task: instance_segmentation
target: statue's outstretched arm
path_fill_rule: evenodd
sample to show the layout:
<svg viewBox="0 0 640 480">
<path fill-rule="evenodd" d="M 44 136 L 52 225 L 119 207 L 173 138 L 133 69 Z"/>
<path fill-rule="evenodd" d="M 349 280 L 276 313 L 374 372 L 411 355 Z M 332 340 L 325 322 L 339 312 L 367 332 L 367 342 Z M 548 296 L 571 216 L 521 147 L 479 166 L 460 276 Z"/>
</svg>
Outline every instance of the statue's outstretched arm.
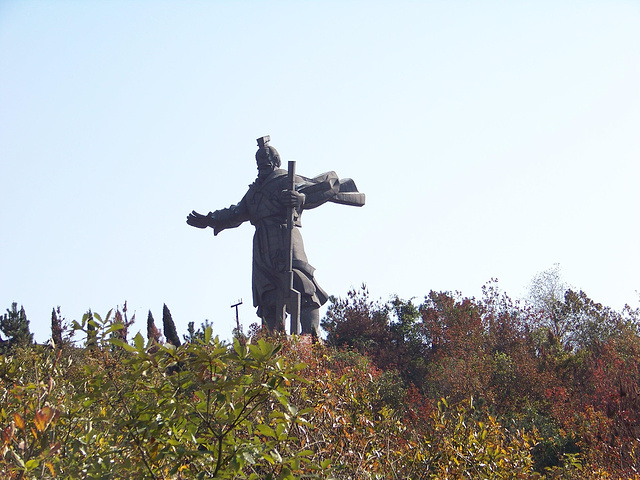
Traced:
<svg viewBox="0 0 640 480">
<path fill-rule="evenodd" d="M 239 204 L 223 209 L 203 215 L 193 210 L 187 217 L 187 224 L 199 228 L 205 228 L 210 227 L 214 229 L 215 236 L 222 230 L 230 228 L 234 228 L 249 220 L 249 214 L 243 199 Z"/>
<path fill-rule="evenodd" d="M 227 208 L 221 209 L 209 214 L 211 219 L 212 224 L 211 225 L 214 230 L 214 235 L 216 235 L 224 229 L 235 228 L 239 226 L 244 222 L 249 220 L 249 213 L 244 198 L 237 205 L 233 205 Z"/>
</svg>

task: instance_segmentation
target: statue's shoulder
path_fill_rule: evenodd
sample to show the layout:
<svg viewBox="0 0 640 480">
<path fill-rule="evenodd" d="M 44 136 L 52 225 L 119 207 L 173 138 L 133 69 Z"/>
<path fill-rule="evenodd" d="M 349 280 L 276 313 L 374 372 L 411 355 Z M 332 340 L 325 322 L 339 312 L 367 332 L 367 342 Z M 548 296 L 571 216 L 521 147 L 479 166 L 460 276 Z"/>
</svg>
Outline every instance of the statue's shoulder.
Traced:
<svg viewBox="0 0 640 480">
<path fill-rule="evenodd" d="M 288 174 L 287 170 L 283 169 L 277 169 L 272 172 L 272 174 L 267 178 L 267 182 L 268 181 L 273 178 L 279 178 L 283 176 L 287 176 Z"/>
<path fill-rule="evenodd" d="M 288 171 L 281 169 L 274 170 L 263 182 L 256 181 L 250 185 L 250 190 L 260 190 L 279 183 L 284 180 L 288 175 Z"/>
</svg>

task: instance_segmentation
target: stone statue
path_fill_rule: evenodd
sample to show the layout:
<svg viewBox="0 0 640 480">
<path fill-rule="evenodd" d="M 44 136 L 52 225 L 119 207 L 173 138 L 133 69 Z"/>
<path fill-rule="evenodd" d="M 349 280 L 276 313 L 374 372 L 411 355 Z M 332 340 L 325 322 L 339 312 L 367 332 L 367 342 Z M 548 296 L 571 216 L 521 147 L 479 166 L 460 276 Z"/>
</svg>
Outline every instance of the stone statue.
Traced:
<svg viewBox="0 0 640 480">
<path fill-rule="evenodd" d="M 365 194 L 359 193 L 352 179 L 340 180 L 333 171 L 311 178 L 295 175 L 295 162 L 289 162 L 289 171 L 280 168 L 281 160 L 277 150 L 269 144 L 270 136 L 257 139 L 259 148 L 256 154 L 258 177 L 238 204 L 203 215 L 194 211 L 187 216 L 187 224 L 199 228 L 213 227 L 215 236 L 225 229 L 237 227 L 248 220 L 254 226 L 252 276 L 253 302 L 258 315 L 269 330 L 284 330 L 284 316 L 287 311 L 292 319 L 292 333 L 298 334 L 298 319 L 302 327 L 302 334 L 319 335 L 319 308 L 328 300 L 328 295 L 318 284 L 314 276 L 314 269 L 308 262 L 299 228 L 303 211 L 315 208 L 327 202 L 358 206 L 365 205 Z"/>
</svg>

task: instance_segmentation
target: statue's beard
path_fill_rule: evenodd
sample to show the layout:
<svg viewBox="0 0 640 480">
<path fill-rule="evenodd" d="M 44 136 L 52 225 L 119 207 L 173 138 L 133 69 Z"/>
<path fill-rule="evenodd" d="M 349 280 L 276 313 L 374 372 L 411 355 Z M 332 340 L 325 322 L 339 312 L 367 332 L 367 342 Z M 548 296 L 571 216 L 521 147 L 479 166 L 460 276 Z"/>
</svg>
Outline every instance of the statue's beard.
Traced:
<svg viewBox="0 0 640 480">
<path fill-rule="evenodd" d="M 265 180 L 276 169 L 275 165 L 271 164 L 269 169 L 259 170 L 258 173 L 257 182 L 261 182 Z"/>
</svg>

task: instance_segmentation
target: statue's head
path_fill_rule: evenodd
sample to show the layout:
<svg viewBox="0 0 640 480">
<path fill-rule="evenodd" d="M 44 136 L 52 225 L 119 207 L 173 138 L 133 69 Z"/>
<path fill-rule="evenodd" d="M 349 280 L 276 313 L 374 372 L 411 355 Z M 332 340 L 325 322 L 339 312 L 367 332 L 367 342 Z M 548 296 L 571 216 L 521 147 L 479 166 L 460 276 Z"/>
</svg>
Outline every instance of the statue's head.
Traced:
<svg viewBox="0 0 640 480">
<path fill-rule="evenodd" d="M 276 149 L 268 144 L 271 137 L 267 136 L 258 139 L 259 148 L 255 155 L 258 171 L 258 178 L 265 178 L 281 165 L 281 162 L 279 154 Z"/>
</svg>

